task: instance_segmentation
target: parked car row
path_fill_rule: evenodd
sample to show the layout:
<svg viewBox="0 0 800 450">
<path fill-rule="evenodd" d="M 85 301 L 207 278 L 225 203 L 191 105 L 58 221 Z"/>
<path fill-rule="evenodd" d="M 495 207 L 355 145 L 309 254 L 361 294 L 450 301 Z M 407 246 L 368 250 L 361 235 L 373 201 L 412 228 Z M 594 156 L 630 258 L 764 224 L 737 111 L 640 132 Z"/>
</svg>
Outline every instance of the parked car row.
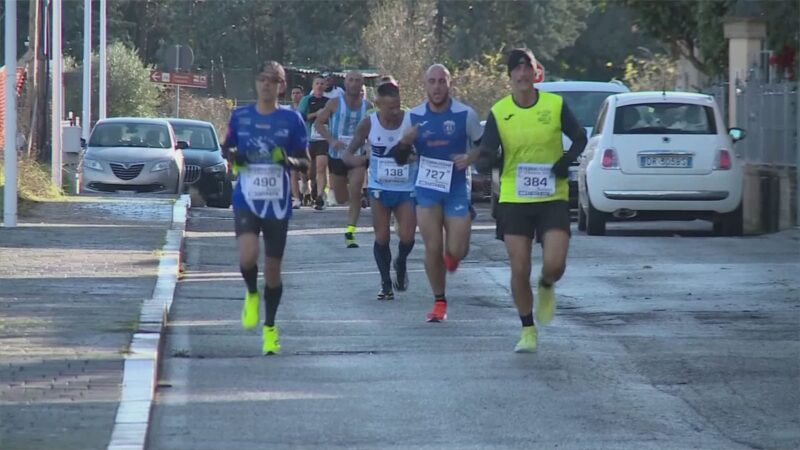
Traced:
<svg viewBox="0 0 800 450">
<path fill-rule="evenodd" d="M 232 175 L 227 163 L 222 156 L 218 137 L 212 124 L 203 121 L 182 119 L 128 118 L 109 118 L 98 121 L 84 147 L 80 173 L 81 190 L 89 192 L 106 192 L 129 191 L 152 193 L 169 193 L 178 194 L 195 186 L 209 206 L 227 208 L 231 205 L 232 187 Z"/>
<path fill-rule="evenodd" d="M 721 112 L 713 97 L 704 94 L 677 92 L 631 92 L 619 83 L 569 82 L 537 83 L 539 90 L 560 94 L 586 130 L 589 141 L 584 152 L 569 170 L 570 205 L 578 211 L 578 229 L 592 235 L 604 235 L 608 221 L 641 220 L 711 220 L 714 232 L 720 235 L 741 235 L 743 230 L 742 197 L 744 171 L 742 159 L 734 149 L 734 144 L 745 137 L 745 131 L 739 128 L 726 129 Z M 492 176 L 492 198 L 494 215 L 499 189 L 499 170 L 495 169 Z M 566 152 L 571 143 L 565 136 L 563 146 Z"/>
</svg>

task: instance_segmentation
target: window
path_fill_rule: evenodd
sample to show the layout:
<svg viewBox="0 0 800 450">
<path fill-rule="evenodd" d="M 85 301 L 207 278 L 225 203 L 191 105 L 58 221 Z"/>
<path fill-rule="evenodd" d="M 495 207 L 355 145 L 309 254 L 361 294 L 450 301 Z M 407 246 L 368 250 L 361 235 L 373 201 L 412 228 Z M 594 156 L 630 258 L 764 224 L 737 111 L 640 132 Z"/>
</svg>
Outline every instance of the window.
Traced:
<svg viewBox="0 0 800 450">
<path fill-rule="evenodd" d="M 584 127 L 591 127 L 595 123 L 602 104 L 608 96 L 615 94 L 617 92 L 583 91 L 565 91 L 561 92 L 552 92 L 561 96 L 578 121 Z"/>
<path fill-rule="evenodd" d="M 112 122 L 98 124 L 95 128 L 90 138 L 88 146 L 99 147 L 136 147 L 159 148 L 171 148 L 172 144 L 169 132 L 166 126 L 156 124 L 140 123 L 129 123 Z"/>
<path fill-rule="evenodd" d="M 592 136 L 599 135 L 602 130 L 603 124 L 605 120 L 607 114 L 608 106 L 608 101 L 605 101 L 602 106 L 601 111 L 596 122 L 592 131 Z"/>
<path fill-rule="evenodd" d="M 177 140 L 188 142 L 188 147 L 195 150 L 201 150 L 214 151 L 218 149 L 217 141 L 213 132 L 209 126 L 203 125 L 173 124 L 173 128 Z"/>
<path fill-rule="evenodd" d="M 713 108 L 696 104 L 676 103 L 645 103 L 617 107 L 614 128 L 614 134 L 717 134 Z"/>
</svg>

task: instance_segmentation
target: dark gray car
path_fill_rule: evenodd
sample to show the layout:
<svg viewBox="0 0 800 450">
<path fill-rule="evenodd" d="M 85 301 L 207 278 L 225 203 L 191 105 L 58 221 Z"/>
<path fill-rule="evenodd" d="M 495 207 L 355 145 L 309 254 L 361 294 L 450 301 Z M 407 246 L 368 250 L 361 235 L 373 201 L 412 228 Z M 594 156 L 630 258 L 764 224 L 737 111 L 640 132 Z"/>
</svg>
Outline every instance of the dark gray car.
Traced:
<svg viewBox="0 0 800 450">
<path fill-rule="evenodd" d="M 187 142 L 187 147 L 184 151 L 184 157 L 185 187 L 195 187 L 208 205 L 212 207 L 227 208 L 231 205 L 233 177 L 226 161 L 222 156 L 217 133 L 211 123 L 199 120 L 170 118 L 168 119 L 174 130 L 178 140 Z"/>
</svg>

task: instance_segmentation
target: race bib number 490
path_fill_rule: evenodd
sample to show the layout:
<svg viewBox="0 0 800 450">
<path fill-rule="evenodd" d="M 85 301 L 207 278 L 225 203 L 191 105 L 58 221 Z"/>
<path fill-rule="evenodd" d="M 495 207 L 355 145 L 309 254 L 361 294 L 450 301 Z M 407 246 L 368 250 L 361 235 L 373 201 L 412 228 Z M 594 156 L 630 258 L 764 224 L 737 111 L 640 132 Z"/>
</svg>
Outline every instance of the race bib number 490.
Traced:
<svg viewBox="0 0 800 450">
<path fill-rule="evenodd" d="M 522 198 L 535 198 L 548 197 L 555 194 L 556 184 L 555 176 L 551 171 L 552 165 L 546 164 L 519 164 L 517 167 L 516 180 L 516 196 Z"/>
<path fill-rule="evenodd" d="M 283 173 L 284 169 L 281 165 L 260 164 L 258 165 L 249 165 L 246 170 L 246 174 L 244 182 L 242 186 L 245 197 L 252 201 L 282 200 L 284 196 L 283 183 Z"/>
<path fill-rule="evenodd" d="M 417 176 L 416 186 L 430 189 L 442 192 L 449 193 L 453 174 L 453 162 L 449 161 L 430 158 L 425 157 L 421 157 L 419 162 L 418 177 Z"/>
<path fill-rule="evenodd" d="M 391 158 L 378 158 L 377 173 L 377 181 L 380 183 L 392 184 L 390 183 L 400 184 L 408 182 L 409 178 L 409 165 L 399 165 Z"/>
</svg>

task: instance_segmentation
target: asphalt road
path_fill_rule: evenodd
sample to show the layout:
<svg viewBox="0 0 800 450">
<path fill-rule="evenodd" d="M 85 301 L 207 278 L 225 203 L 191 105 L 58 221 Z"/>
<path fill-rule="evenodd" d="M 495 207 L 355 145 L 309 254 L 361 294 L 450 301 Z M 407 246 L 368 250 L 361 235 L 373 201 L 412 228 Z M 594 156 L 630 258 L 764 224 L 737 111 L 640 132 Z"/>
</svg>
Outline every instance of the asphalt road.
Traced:
<svg viewBox="0 0 800 450">
<path fill-rule="evenodd" d="M 341 207 L 319 212 L 300 210 L 293 219 L 284 266 L 284 295 L 278 319 L 282 334 L 282 355 L 261 357 L 259 332 L 241 330 L 239 317 L 244 285 L 240 278 L 230 210 L 192 209 L 186 248 L 186 274 L 177 288 L 149 442 L 151 449 L 326 449 L 737 448 L 799 448 L 800 440 L 800 230 L 765 236 L 737 238 L 713 237 L 708 222 L 611 224 L 606 237 L 589 237 L 574 230 L 567 273 L 557 287 L 559 306 L 554 322 L 540 330 L 538 352 L 527 356 L 513 353 L 520 326 L 508 289 L 509 270 L 503 245 L 496 240 L 488 210 L 482 209 L 473 231 L 471 252 L 458 271 L 448 279 L 449 321 L 431 325 L 423 320 L 432 300 L 422 266 L 423 247 L 420 236 L 410 258 L 411 287 L 391 302 L 375 301 L 380 282 L 372 255 L 372 235 L 358 232 L 361 249 L 345 250 L 342 233 L 345 213 Z M 367 212 L 360 225 L 371 225 Z M 541 253 L 536 248 L 534 273 Z"/>
</svg>

